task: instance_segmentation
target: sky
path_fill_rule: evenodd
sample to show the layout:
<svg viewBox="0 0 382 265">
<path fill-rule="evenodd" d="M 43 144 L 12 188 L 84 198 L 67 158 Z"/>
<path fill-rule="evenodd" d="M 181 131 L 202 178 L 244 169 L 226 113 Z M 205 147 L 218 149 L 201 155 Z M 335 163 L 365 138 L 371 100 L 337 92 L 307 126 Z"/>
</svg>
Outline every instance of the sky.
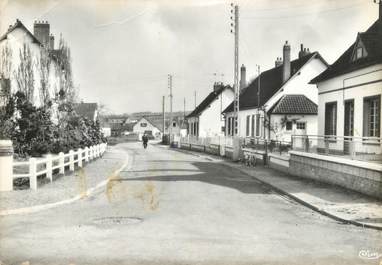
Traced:
<svg viewBox="0 0 382 265">
<path fill-rule="evenodd" d="M 33 21 L 38 20 L 45 20 L 50 23 L 51 31 L 56 37 L 56 45 L 61 34 L 71 48 L 74 79 L 80 98 L 85 102 L 95 102 L 103 104 L 114 113 L 127 113 L 143 111 L 162 111 L 162 97 L 166 95 L 166 109 L 169 109 L 168 73 L 173 75 L 173 110 L 183 110 L 185 98 L 187 111 L 195 107 L 195 92 L 197 105 L 213 90 L 213 83 L 218 80 L 228 84 L 233 84 L 234 58 L 234 35 L 230 33 L 231 2 L 222 0 L 101 0 L 0 0 L 0 35 L 6 32 L 7 27 L 18 19 L 33 32 Z M 255 78 L 258 64 L 263 71 L 272 68 L 277 57 L 281 57 L 283 45 L 287 39 L 292 48 L 292 60 L 297 58 L 301 42 L 312 51 L 318 51 L 328 63 L 333 63 L 355 40 L 358 32 L 365 31 L 378 17 L 378 6 L 371 0 L 244 0 L 233 2 L 239 5 L 239 65 L 244 64 L 247 68 L 247 81 Z"/>
</svg>

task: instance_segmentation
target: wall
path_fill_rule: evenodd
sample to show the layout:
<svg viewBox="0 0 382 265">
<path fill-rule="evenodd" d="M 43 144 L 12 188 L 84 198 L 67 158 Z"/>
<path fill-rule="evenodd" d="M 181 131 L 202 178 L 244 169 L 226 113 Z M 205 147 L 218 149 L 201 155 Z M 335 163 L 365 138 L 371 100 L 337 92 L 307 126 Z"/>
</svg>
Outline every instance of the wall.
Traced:
<svg viewBox="0 0 382 265">
<path fill-rule="evenodd" d="M 224 132 L 221 130 L 224 125 L 224 121 L 221 113 L 232 101 L 234 98 L 234 92 L 230 89 L 225 89 L 210 105 L 210 106 L 203 111 L 199 117 L 199 137 L 208 137 L 223 136 Z"/>
<path fill-rule="evenodd" d="M 354 136 L 363 136 L 363 97 L 377 95 L 382 93 L 382 65 L 377 65 L 370 67 L 350 73 L 322 82 L 318 84 L 319 98 L 319 117 L 318 121 L 320 125 L 319 128 L 319 135 L 325 135 L 325 103 L 337 101 L 337 135 L 343 136 L 344 130 L 344 101 L 350 99 L 354 99 Z M 348 87 L 376 80 L 380 80 L 380 82 L 343 90 L 341 89 L 343 86 Z M 378 72 L 372 72 L 378 70 Z"/>
<path fill-rule="evenodd" d="M 291 151 L 290 154 L 290 162 L 289 173 L 303 178 L 307 178 L 327 183 L 336 185 L 362 193 L 371 196 L 382 199 L 382 165 L 358 161 L 335 157 L 326 156 L 314 154 Z"/>
<path fill-rule="evenodd" d="M 300 122 L 306 122 L 306 131 L 296 129 L 296 124 L 297 123 L 293 122 L 292 129 L 293 130 L 287 131 L 285 125 L 283 128 L 281 125 L 282 120 L 284 119 L 285 115 L 281 115 L 277 114 L 278 115 L 271 115 L 270 121 L 272 126 L 275 130 L 271 132 L 271 139 L 280 141 L 291 142 L 291 135 L 300 135 L 304 134 L 311 135 L 317 135 L 317 115 L 286 115 L 288 120 L 293 121 Z"/>
<path fill-rule="evenodd" d="M 317 84 L 319 93 L 318 114 L 318 135 L 325 135 L 325 104 L 328 102 L 337 102 L 337 136 L 344 136 L 344 100 L 354 99 L 354 136 L 359 137 L 363 137 L 363 124 L 364 120 L 363 113 L 363 103 L 364 97 L 378 95 L 382 95 L 382 65 L 380 64 L 359 70 L 327 80 Z M 348 87 L 350 86 L 357 86 L 355 87 L 343 90 L 342 87 Z M 377 145 L 374 147 L 380 150 L 382 147 L 382 142 L 381 145 Z M 380 115 L 380 129 L 382 126 L 382 115 Z M 359 85 L 368 82 L 377 82 L 360 86 Z"/>
</svg>

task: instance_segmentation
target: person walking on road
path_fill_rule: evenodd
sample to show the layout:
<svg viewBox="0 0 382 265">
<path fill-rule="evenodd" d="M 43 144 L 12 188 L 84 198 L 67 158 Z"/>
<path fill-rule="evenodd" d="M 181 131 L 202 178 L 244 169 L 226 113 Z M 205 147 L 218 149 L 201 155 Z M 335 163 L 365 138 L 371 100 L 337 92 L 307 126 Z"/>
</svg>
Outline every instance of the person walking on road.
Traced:
<svg viewBox="0 0 382 265">
<path fill-rule="evenodd" d="M 146 149 L 147 147 L 148 140 L 149 140 L 147 135 L 145 132 L 143 136 L 142 135 L 142 140 L 144 148 Z"/>
</svg>

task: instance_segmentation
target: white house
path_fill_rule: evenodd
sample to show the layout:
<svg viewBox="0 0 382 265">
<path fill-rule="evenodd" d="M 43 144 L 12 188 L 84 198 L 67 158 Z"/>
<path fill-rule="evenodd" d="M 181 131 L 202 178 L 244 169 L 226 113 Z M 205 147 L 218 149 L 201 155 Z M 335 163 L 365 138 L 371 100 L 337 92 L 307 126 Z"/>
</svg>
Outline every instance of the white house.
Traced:
<svg viewBox="0 0 382 265">
<path fill-rule="evenodd" d="M 224 120 L 222 115 L 222 111 L 231 103 L 234 97 L 234 92 L 230 86 L 225 86 L 221 83 L 215 83 L 213 91 L 209 95 L 187 116 L 188 126 L 188 131 L 190 136 L 201 137 L 208 137 L 219 136 L 224 135 Z"/>
<path fill-rule="evenodd" d="M 140 136 L 144 134 L 144 133 L 148 134 L 157 138 L 160 138 L 162 133 L 160 129 L 152 122 L 147 118 L 143 117 L 133 126 L 133 132 L 138 134 Z M 138 138 L 141 139 L 141 137 Z"/>
<path fill-rule="evenodd" d="M 234 122 L 233 101 L 224 111 L 226 126 L 225 134 L 233 136 L 248 137 L 284 141 L 291 141 L 291 135 L 296 134 L 316 134 L 317 130 L 317 109 L 318 95 L 317 88 L 313 85 L 309 83 L 311 79 L 327 69 L 327 64 L 318 52 L 310 53 L 309 49 L 304 49 L 302 44 L 299 54 L 299 58 L 292 61 L 290 59 L 290 46 L 287 41 L 283 48 L 283 60 L 279 57 L 275 63 L 275 67 L 263 72 L 243 90 L 240 96 L 238 122 L 239 132 L 235 131 Z"/>
<path fill-rule="evenodd" d="M 381 128 L 382 121 L 381 108 L 382 82 L 382 2 L 379 5 L 379 19 L 368 29 L 364 32 L 358 33 L 355 41 L 328 69 L 316 77 L 310 83 L 317 84 L 318 90 L 318 135 L 332 135 L 341 137 L 345 136 L 346 140 L 360 141 L 358 137 L 367 137 L 362 139 L 361 144 L 356 145 L 356 152 L 375 153 L 382 153 Z M 336 147 L 346 153 L 346 145 L 339 146 L 338 142 Z"/>
<path fill-rule="evenodd" d="M 21 74 L 18 79 L 18 73 L 25 72 L 23 66 L 30 64 L 33 74 L 33 90 L 27 95 L 31 102 L 40 107 L 47 98 L 51 98 L 59 91 L 62 71 L 56 56 L 54 56 L 54 37 L 50 33 L 50 24 L 46 22 L 34 22 L 34 35 L 25 27 L 21 21 L 17 20 L 14 25 L 10 25 L 6 33 L 0 36 L 0 80 L 4 80 L 0 84 L 0 89 L 3 95 L 5 90 L 9 93 L 13 93 L 19 90 L 18 80 L 26 81 Z M 23 58 L 32 58 L 28 61 Z M 42 89 L 43 83 L 46 89 Z M 24 60 L 24 64 L 20 63 Z"/>
</svg>

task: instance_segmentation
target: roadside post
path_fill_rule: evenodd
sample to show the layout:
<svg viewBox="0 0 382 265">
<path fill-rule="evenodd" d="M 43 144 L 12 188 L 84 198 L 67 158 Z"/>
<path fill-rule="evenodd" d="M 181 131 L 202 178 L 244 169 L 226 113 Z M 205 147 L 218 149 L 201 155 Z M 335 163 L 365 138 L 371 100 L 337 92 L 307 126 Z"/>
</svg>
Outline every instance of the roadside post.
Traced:
<svg viewBox="0 0 382 265">
<path fill-rule="evenodd" d="M 9 191 L 13 190 L 13 150 L 12 141 L 10 140 L 0 140 L 0 191 Z"/>
</svg>

